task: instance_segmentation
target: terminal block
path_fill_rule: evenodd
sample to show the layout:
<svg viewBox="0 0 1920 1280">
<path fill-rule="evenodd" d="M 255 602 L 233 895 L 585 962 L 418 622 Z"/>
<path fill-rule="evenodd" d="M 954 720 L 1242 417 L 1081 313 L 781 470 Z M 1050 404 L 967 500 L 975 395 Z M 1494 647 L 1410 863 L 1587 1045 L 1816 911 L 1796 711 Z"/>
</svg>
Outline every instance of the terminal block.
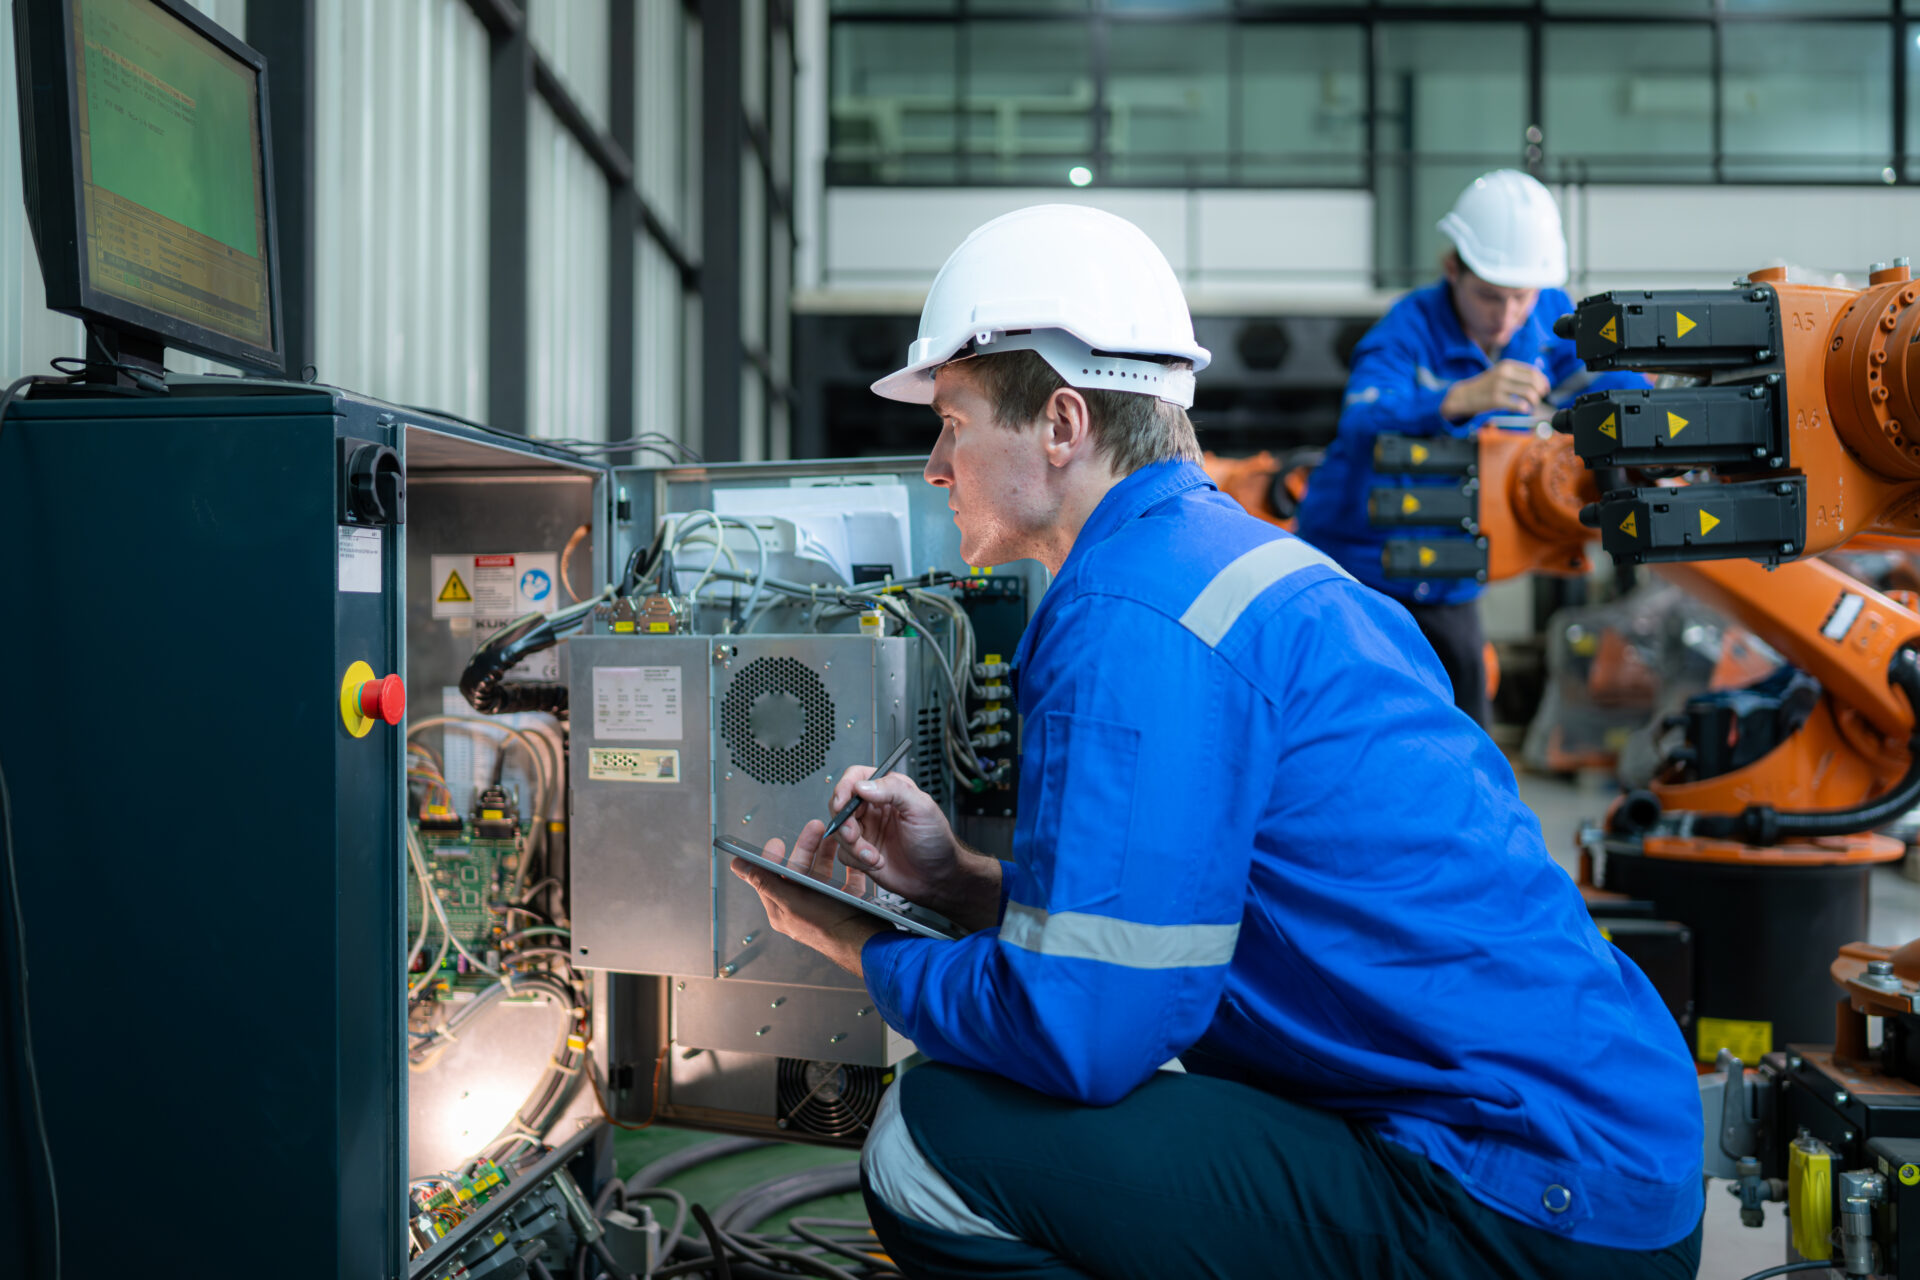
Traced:
<svg viewBox="0 0 1920 1280">
<path fill-rule="evenodd" d="M 1554 429 L 1572 435 L 1576 453 L 1588 467 L 1714 467 L 1724 471 L 1776 470 L 1787 465 L 1788 446 L 1783 397 L 1779 394 L 1777 379 L 1738 386 L 1714 386 L 1665 389 L 1617 389 L 1586 394 L 1554 415 Z"/>
<path fill-rule="evenodd" d="M 1801 476 L 1757 481 L 1617 490 L 1582 511 L 1582 522 L 1598 529 L 1604 549 L 1620 564 L 1748 558 L 1771 565 L 1801 554 L 1806 534 L 1806 485 Z"/>
<path fill-rule="evenodd" d="M 1775 293 L 1770 288 L 1749 286 L 1723 290 L 1612 291 L 1587 298 L 1553 324 L 1556 335 L 1573 340 L 1580 359 L 1595 372 L 1625 369 L 1649 371 L 1724 369 L 1766 364 L 1781 350 L 1779 310 Z"/>
</svg>

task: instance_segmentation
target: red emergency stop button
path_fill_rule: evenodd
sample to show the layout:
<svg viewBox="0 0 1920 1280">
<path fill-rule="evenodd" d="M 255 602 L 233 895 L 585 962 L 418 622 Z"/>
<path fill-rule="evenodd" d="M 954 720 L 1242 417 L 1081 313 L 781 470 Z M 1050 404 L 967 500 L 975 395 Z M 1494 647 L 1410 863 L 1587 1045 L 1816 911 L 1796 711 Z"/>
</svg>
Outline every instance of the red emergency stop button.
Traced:
<svg viewBox="0 0 1920 1280">
<path fill-rule="evenodd" d="M 383 721 L 391 725 L 398 725 L 404 717 L 406 704 L 404 685 L 401 677 L 395 674 L 362 683 L 357 691 L 357 706 L 362 716 Z"/>
</svg>

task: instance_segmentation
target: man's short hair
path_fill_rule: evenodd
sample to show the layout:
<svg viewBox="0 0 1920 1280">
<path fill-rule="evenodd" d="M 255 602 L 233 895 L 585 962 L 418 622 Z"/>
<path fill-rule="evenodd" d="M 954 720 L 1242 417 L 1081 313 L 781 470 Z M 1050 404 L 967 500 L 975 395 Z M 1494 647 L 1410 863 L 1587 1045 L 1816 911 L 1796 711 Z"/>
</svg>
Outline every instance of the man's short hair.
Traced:
<svg viewBox="0 0 1920 1280">
<path fill-rule="evenodd" d="M 1155 462 L 1175 459 L 1200 462 L 1201 454 L 1194 428 L 1185 409 L 1150 394 L 1076 388 L 1088 403 L 1095 456 L 1104 457 L 1115 474 L 1123 477 Z M 1027 426 L 1040 416 L 1054 392 L 1068 385 L 1040 355 L 1028 349 L 966 357 L 958 363 L 993 406 L 998 424 L 1011 429 Z M 1188 361 L 1168 361 L 1170 369 L 1190 368 Z"/>
</svg>

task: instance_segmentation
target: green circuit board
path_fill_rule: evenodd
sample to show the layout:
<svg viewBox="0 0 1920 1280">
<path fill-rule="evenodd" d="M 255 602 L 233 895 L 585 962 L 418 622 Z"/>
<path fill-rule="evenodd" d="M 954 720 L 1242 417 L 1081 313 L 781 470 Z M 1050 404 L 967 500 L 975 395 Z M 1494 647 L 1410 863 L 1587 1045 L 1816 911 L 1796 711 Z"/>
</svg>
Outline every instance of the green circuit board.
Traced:
<svg viewBox="0 0 1920 1280">
<path fill-rule="evenodd" d="M 439 896 L 456 939 L 482 960 L 507 928 L 504 906 L 522 855 L 527 829 L 517 838 L 480 838 L 465 830 L 457 833 L 420 831 L 417 821 L 413 824 L 431 880 L 431 890 Z M 491 981 L 483 972 L 463 972 L 458 950 L 449 947 L 435 985 L 440 999 L 452 998 L 454 992 L 482 988 Z M 423 905 L 417 875 L 409 858 L 407 881 L 407 936 L 410 942 L 419 933 Z M 430 929 L 421 964 L 430 963 L 440 949 L 441 935 L 437 920 Z M 409 985 L 418 984 L 422 969 L 408 974 Z"/>
</svg>

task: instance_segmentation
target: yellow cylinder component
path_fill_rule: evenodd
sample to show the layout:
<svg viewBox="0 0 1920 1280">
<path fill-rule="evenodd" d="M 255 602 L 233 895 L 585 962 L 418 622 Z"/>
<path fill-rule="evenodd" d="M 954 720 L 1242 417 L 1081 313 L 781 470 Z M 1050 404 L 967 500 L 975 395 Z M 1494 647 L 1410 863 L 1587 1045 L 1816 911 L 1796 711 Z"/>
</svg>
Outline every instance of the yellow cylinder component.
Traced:
<svg viewBox="0 0 1920 1280">
<path fill-rule="evenodd" d="M 1809 1260 L 1827 1260 L 1832 1256 L 1833 1197 L 1831 1179 L 1832 1151 L 1819 1141 L 1804 1134 L 1790 1145 L 1788 1197 L 1793 1247 L 1802 1258 Z"/>
</svg>

